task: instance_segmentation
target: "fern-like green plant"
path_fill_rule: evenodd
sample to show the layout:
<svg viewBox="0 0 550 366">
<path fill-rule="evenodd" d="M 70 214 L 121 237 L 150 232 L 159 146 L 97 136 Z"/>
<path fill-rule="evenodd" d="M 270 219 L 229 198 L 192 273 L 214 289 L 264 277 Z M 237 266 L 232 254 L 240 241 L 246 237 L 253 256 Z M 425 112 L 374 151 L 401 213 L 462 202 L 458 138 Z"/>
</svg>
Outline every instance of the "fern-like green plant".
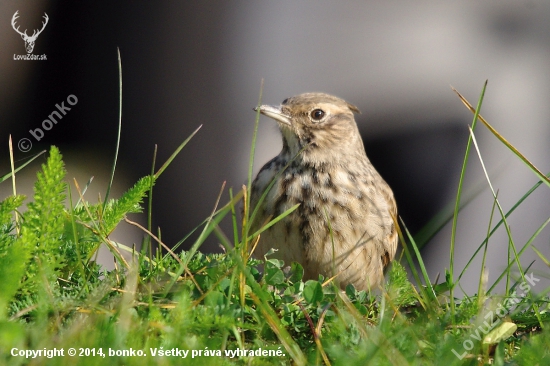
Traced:
<svg viewBox="0 0 550 366">
<path fill-rule="evenodd" d="M 27 267 L 24 288 L 29 291 L 45 279 L 50 284 L 55 281 L 62 268 L 64 260 L 62 244 L 63 240 L 65 218 L 64 213 L 64 205 L 66 190 L 66 185 L 63 180 L 66 174 L 62 157 L 58 149 L 52 145 L 46 164 L 42 164 L 42 171 L 37 174 L 37 180 L 35 184 L 33 202 L 28 203 L 28 209 L 21 224 L 20 235 L 15 244 L 22 255 L 29 254 L 32 258 Z"/>
<path fill-rule="evenodd" d="M 25 196 L 21 195 L 7 197 L 4 201 L 0 202 L 0 299 L 0 321 L 6 316 L 7 305 L 12 299 L 18 290 L 20 281 L 25 272 L 25 265 L 29 256 L 29 251 L 21 250 L 14 244 L 16 240 L 13 212 L 22 205 Z"/>
<path fill-rule="evenodd" d="M 103 215 L 103 227 L 105 235 L 109 235 L 116 227 L 121 220 L 129 213 L 141 213 L 142 209 L 141 204 L 154 183 L 156 179 L 152 176 L 144 176 L 135 185 L 123 194 L 121 198 L 110 200 L 106 206 Z"/>
</svg>

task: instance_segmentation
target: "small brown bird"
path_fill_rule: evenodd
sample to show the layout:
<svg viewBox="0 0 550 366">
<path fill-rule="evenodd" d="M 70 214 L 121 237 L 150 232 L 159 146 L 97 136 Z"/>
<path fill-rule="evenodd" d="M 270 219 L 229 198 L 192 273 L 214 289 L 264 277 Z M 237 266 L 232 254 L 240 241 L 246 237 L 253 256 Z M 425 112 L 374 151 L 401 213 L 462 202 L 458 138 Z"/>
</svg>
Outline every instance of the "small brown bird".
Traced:
<svg viewBox="0 0 550 366">
<path fill-rule="evenodd" d="M 283 137 L 282 152 L 262 167 L 252 185 L 251 208 L 255 208 L 262 194 L 274 179 L 274 184 L 260 205 L 258 213 L 252 225 L 252 232 L 299 202 L 299 207 L 285 218 L 261 234 L 255 255 L 261 258 L 272 248 L 278 249 L 275 257 L 283 260 L 288 266 L 293 260 L 303 265 L 305 279 L 317 279 L 319 274 L 329 277 L 336 275 L 336 279 L 342 288 L 351 283 L 360 291 L 378 286 L 382 282 L 386 268 L 395 255 L 398 238 L 392 215 L 396 218 L 397 210 L 392 191 L 367 158 L 353 113 L 360 113 L 357 107 L 337 97 L 322 93 L 305 93 L 284 100 L 280 106 L 263 105 L 259 107 L 261 113 L 277 121 Z"/>
</svg>

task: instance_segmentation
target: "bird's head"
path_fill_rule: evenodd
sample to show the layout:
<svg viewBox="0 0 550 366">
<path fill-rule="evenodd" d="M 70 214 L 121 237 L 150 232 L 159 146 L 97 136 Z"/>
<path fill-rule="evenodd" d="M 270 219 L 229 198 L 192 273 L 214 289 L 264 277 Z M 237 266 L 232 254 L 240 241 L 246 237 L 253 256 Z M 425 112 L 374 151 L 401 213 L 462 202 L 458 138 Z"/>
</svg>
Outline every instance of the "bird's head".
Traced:
<svg viewBox="0 0 550 366">
<path fill-rule="evenodd" d="M 302 159 L 315 163 L 316 161 L 328 163 L 333 159 L 342 159 L 352 151 L 364 155 L 364 148 L 354 117 L 354 113 L 361 113 L 357 107 L 337 97 L 322 93 L 304 93 L 284 100 L 280 106 L 261 105 L 259 109 L 261 113 L 277 121 L 283 137 L 283 152 L 293 157 L 302 150 Z"/>
</svg>

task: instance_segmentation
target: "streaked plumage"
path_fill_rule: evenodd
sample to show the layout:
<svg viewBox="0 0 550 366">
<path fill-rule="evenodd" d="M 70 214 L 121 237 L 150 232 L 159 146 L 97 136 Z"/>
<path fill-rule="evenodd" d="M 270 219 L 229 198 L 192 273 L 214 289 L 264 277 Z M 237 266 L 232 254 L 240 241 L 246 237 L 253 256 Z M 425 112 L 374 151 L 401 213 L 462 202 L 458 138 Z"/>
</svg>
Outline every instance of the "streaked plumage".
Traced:
<svg viewBox="0 0 550 366">
<path fill-rule="evenodd" d="M 287 266 L 294 260 L 304 265 L 305 279 L 316 279 L 320 273 L 329 278 L 338 273 L 337 280 L 343 288 L 350 282 L 358 289 L 367 289 L 377 285 L 382 281 L 385 268 L 395 255 L 398 239 L 392 216 L 398 215 L 392 191 L 372 165 L 366 155 L 353 113 L 360 113 L 356 107 L 339 98 L 324 93 L 306 93 L 284 100 L 280 107 L 260 106 L 261 113 L 276 120 L 283 137 L 283 147 L 280 154 L 263 166 L 252 185 L 251 206 L 255 208 L 261 195 L 280 170 L 295 158 L 279 177 L 261 205 L 258 216 L 253 223 L 253 232 L 269 219 L 277 216 L 297 203 L 301 204 L 294 212 L 262 234 L 255 252 L 256 257 L 262 257 L 271 248 L 278 249 L 276 257 L 284 260 Z"/>
</svg>

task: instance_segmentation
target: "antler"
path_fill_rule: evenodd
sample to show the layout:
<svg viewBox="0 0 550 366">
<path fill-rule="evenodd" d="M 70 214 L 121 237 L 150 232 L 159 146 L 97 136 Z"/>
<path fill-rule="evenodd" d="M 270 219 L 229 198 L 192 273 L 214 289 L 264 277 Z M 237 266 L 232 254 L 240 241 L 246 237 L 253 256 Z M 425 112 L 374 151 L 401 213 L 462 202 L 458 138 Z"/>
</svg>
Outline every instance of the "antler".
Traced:
<svg viewBox="0 0 550 366">
<path fill-rule="evenodd" d="M 19 27 L 18 25 L 16 29 L 16 20 L 19 16 L 18 15 L 18 9 L 13 16 L 12 19 L 11 23 L 14 30 L 22 36 L 26 36 L 26 28 L 24 32 L 19 31 Z"/>
<path fill-rule="evenodd" d="M 36 39 L 41 32 L 43 31 L 49 20 L 49 18 L 45 12 L 43 18 L 45 18 L 45 22 L 42 22 L 42 29 L 37 33 L 36 34 L 37 30 L 34 31 L 32 36 L 30 37 Z"/>
<path fill-rule="evenodd" d="M 11 23 L 14 30 L 21 35 L 25 39 L 35 40 L 42 31 L 43 31 L 49 20 L 49 18 L 45 12 L 44 14 L 45 22 L 42 22 L 42 28 L 38 31 L 39 30 L 34 30 L 32 35 L 28 36 L 26 33 L 27 29 L 26 28 L 24 32 L 19 31 L 19 27 L 18 25 L 16 29 L 16 20 L 19 16 L 17 11 L 16 11 L 12 18 L 12 22 Z"/>
</svg>

